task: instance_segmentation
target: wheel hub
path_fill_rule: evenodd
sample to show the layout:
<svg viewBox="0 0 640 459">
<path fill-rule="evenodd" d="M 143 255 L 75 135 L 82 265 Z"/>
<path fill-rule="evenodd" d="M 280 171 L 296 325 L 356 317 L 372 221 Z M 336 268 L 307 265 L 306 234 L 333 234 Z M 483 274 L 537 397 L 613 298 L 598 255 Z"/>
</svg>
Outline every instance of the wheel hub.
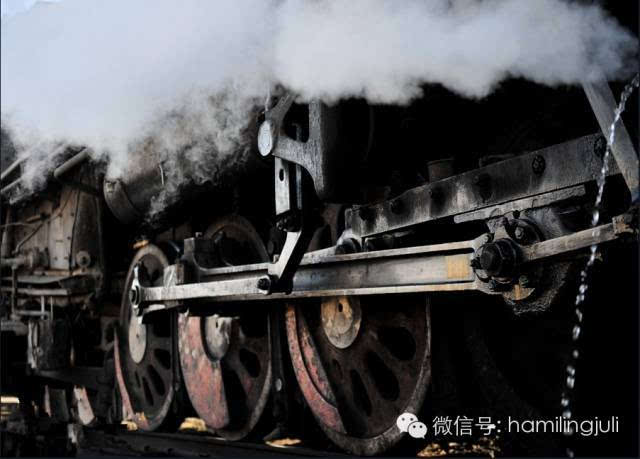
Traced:
<svg viewBox="0 0 640 459">
<path fill-rule="evenodd" d="M 180 363 L 185 385 L 192 405 L 198 415 L 210 429 L 228 440 L 238 440 L 249 434 L 256 425 L 266 405 L 272 383 L 271 362 L 271 341 L 268 309 L 247 311 L 241 308 L 227 309 L 222 304 L 222 309 L 233 312 L 233 316 L 214 315 L 203 317 L 181 313 L 178 320 L 178 344 Z M 268 255 L 260 237 L 249 221 L 239 216 L 228 216 L 217 221 L 202 236 L 212 240 L 217 256 L 213 258 L 211 267 L 263 262 L 268 260 Z"/>
<path fill-rule="evenodd" d="M 326 435 L 340 447 L 354 454 L 363 455 L 378 454 L 398 441 L 402 435 L 396 424 L 397 417 L 404 412 L 417 413 L 421 406 L 430 380 L 430 316 L 429 299 L 422 295 L 397 295 L 391 308 L 386 296 L 337 297 L 326 300 L 310 299 L 299 300 L 287 306 L 286 323 L 288 344 L 295 375 L 304 398 Z"/>
<path fill-rule="evenodd" d="M 215 315 L 204 318 L 202 322 L 203 326 L 203 330 L 204 342 L 207 352 L 212 360 L 217 361 L 221 360 L 226 354 L 229 348 L 231 339 L 231 335 L 234 319 L 229 317 L 222 317 L 216 314 Z"/>
<path fill-rule="evenodd" d="M 342 296 L 340 297 L 330 297 L 323 300 L 321 307 L 321 320 L 324 331 L 330 343 L 334 346 L 340 349 L 346 349 L 352 344 L 358 335 L 360 328 L 362 317 L 360 302 L 357 297 L 352 297 Z"/>
<path fill-rule="evenodd" d="M 169 264 L 167 257 L 156 245 L 148 244 L 139 250 L 134 257 L 127 275 L 121 304 L 120 327 L 114 341 L 114 361 L 119 390 L 122 397 L 124 418 L 134 421 L 141 430 L 152 431 L 172 423 L 173 417 L 169 411 L 174 399 L 174 339 L 173 334 L 175 315 L 165 311 L 159 311 L 148 317 L 148 323 L 141 323 L 129 293 L 135 277 L 134 270 L 139 269 L 144 275 L 140 277 L 143 286 L 161 286 L 163 281 L 163 271 Z"/>
<path fill-rule="evenodd" d="M 128 333 L 129 341 L 129 352 L 132 359 L 135 363 L 139 363 L 143 360 L 147 346 L 147 334 L 146 325 L 142 323 L 134 316 L 130 320 Z"/>
</svg>

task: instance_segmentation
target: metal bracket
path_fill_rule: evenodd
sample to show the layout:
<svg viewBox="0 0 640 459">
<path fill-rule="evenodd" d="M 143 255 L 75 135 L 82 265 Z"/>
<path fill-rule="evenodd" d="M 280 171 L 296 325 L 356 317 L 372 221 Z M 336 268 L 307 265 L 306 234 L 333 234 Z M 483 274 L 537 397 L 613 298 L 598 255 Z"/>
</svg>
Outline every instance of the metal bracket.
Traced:
<svg viewBox="0 0 640 459">
<path fill-rule="evenodd" d="M 275 290 L 280 291 L 291 291 L 291 281 L 310 242 L 313 235 L 313 229 L 304 210 L 303 172 L 300 165 L 276 158 L 275 163 L 275 188 L 276 210 L 279 228 L 287 232 L 285 243 L 281 253 L 276 262 L 269 265 L 267 277 L 262 278 L 259 282 L 259 288 L 268 294 Z"/>
<path fill-rule="evenodd" d="M 331 116 L 331 108 L 318 101 L 309 102 L 309 139 L 305 142 L 291 138 L 286 135 L 283 128 L 283 121 L 286 114 L 293 103 L 295 97 L 290 93 L 286 93 L 273 108 L 266 113 L 266 119 L 260 127 L 258 135 L 258 146 L 260 153 L 264 156 L 271 155 L 296 164 L 302 166 L 311 176 L 316 193 L 320 199 L 324 200 L 330 197 L 334 190 L 335 183 L 333 179 L 336 174 L 331 174 L 331 164 L 336 138 L 336 133 L 335 117 Z"/>
</svg>

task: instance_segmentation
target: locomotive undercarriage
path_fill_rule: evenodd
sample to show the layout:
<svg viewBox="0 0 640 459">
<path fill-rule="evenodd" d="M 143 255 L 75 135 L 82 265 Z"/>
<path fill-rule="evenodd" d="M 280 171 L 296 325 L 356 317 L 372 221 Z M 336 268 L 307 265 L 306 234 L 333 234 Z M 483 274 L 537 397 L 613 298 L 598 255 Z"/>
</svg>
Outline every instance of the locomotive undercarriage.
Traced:
<svg viewBox="0 0 640 459">
<path fill-rule="evenodd" d="M 395 425 L 398 414 L 423 410 L 434 373 L 433 315 L 453 294 L 470 295 L 481 310 L 484 297 L 502 298 L 515 316 L 546 314 L 574 281 L 591 245 L 633 241 L 637 238 L 638 160 L 633 143 L 622 125 L 612 151 L 607 184 L 616 200 L 604 212 L 605 222 L 591 229 L 589 219 L 607 141 L 598 133 L 517 154 L 482 155 L 478 165 L 457 172 L 448 157 L 430 161 L 423 183 L 356 196 L 347 182 L 354 170 L 340 142 L 344 119 L 352 112 L 314 102 L 301 109 L 291 94 L 283 94 L 266 108 L 257 137 L 259 153 L 273 170 L 273 194 L 255 199 L 261 206 L 242 206 L 217 217 L 135 236 L 135 253 L 127 271 L 110 269 L 108 253 L 110 218 L 101 197 L 94 193 L 101 185 L 84 149 L 58 168 L 59 189 L 53 203 L 46 201 L 14 216 L 10 207 L 4 215 L 2 291 L 8 303 L 1 330 L 28 337 L 28 372 L 47 380 L 48 407 L 71 405 L 81 424 L 133 421 L 140 430 L 172 430 L 193 410 L 212 433 L 233 441 L 257 435 L 275 437 L 291 431 L 293 394 L 299 394 L 322 430 L 340 448 L 355 454 L 378 454 L 392 447 L 403 435 Z M 605 135 L 615 106 L 607 84 L 584 88 Z M 109 207 L 114 208 L 114 188 L 119 202 L 131 202 L 120 184 L 104 184 Z M 372 142 L 353 137 L 344 142 L 354 149 Z M 71 397 L 68 384 L 76 386 Z"/>
</svg>

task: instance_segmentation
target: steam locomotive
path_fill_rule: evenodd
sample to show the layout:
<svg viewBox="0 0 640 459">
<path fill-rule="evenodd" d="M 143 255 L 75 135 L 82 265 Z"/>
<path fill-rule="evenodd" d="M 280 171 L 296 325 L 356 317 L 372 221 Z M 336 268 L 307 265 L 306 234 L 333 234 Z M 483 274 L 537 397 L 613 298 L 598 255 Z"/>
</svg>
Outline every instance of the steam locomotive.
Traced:
<svg viewBox="0 0 640 459">
<path fill-rule="evenodd" d="M 616 106 L 612 90 L 606 82 L 578 88 L 551 89 L 514 79 L 482 101 L 464 100 L 439 87 L 426 87 L 422 98 L 405 107 L 371 105 L 359 99 L 328 105 L 316 100 L 305 104 L 286 91 L 276 94 L 264 110 L 257 110 L 238 152 L 224 157 L 210 151 L 211 179 L 197 185 L 185 179 L 176 198 L 151 219 L 148 212 L 166 185 L 166 165 L 149 160 L 117 178 L 105 177 L 105 165 L 95 160 L 88 146 L 64 146 L 43 190 L 20 194 L 24 163 L 6 161 L 14 151 L 9 136 L 3 131 L 2 214 L 2 391 L 18 395 L 32 417 L 40 414 L 89 426 L 130 422 L 142 431 L 175 431 L 186 416 L 199 417 L 208 431 L 229 441 L 299 435 L 303 441 L 366 456 L 399 450 L 404 435 L 395 422 L 405 411 L 424 417 L 471 411 L 495 416 L 559 415 L 561 394 L 567 392 L 565 367 L 578 357 L 572 351 L 573 303 L 590 245 L 600 244 L 605 258 L 603 273 L 612 266 L 607 254 L 621 254 L 637 246 L 638 158 L 637 108 L 628 109 L 612 147 L 602 205 L 593 207 L 608 145 L 606 135 Z M 552 442 L 527 440 L 530 451 L 549 453 Z M 622 282 L 618 287 L 630 302 L 632 288 Z M 600 224 L 591 230 L 593 210 L 599 211 Z"/>
</svg>

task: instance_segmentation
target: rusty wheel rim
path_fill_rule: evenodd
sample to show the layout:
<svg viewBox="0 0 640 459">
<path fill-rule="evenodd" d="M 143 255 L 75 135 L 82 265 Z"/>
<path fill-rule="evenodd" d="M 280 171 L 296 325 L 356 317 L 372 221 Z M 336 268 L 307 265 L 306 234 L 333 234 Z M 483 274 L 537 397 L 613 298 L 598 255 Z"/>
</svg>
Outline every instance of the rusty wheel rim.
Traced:
<svg viewBox="0 0 640 459">
<path fill-rule="evenodd" d="M 396 425 L 397 416 L 404 412 L 419 413 L 430 379 L 430 309 L 424 295 L 399 295 L 391 297 L 365 296 L 359 298 L 360 313 L 357 336 L 354 340 L 344 326 L 340 330 L 350 338 L 337 344 L 323 322 L 321 301 L 317 300 L 305 300 L 294 305 L 288 305 L 286 314 L 287 336 L 295 374 L 307 403 L 323 430 L 334 443 L 352 453 L 362 455 L 378 454 L 396 443 L 403 435 Z M 335 344 L 343 345 L 352 340 L 344 349 Z"/>
<path fill-rule="evenodd" d="M 146 324 L 140 324 L 133 311 L 129 297 L 129 288 L 133 280 L 133 270 L 136 265 L 146 268 L 149 280 L 147 286 L 161 286 L 163 279 L 163 270 L 169 263 L 163 252 L 155 245 L 147 245 L 137 252 L 130 267 L 126 280 L 123 295 L 119 327 L 115 342 L 115 354 L 116 376 L 124 407 L 125 417 L 135 422 L 141 430 L 154 431 L 164 424 L 174 397 L 174 374 L 173 365 L 174 359 L 173 322 L 176 316 L 169 312 L 158 312 L 150 315 Z"/>
<path fill-rule="evenodd" d="M 271 348 L 268 312 L 253 309 L 249 312 L 240 308 L 231 316 L 216 316 L 198 317 L 181 314 L 178 319 L 179 329 L 179 350 L 182 373 L 190 400 L 199 417 L 204 420 L 207 426 L 221 436 L 230 440 L 237 440 L 246 437 L 253 429 L 260 418 L 266 404 L 271 389 Z M 218 248 L 218 264 L 231 265 L 266 261 L 268 257 L 264 244 L 251 224 L 244 218 L 233 216 L 218 221 L 207 230 L 204 236 L 219 241 L 222 236 L 227 246 Z"/>
</svg>

